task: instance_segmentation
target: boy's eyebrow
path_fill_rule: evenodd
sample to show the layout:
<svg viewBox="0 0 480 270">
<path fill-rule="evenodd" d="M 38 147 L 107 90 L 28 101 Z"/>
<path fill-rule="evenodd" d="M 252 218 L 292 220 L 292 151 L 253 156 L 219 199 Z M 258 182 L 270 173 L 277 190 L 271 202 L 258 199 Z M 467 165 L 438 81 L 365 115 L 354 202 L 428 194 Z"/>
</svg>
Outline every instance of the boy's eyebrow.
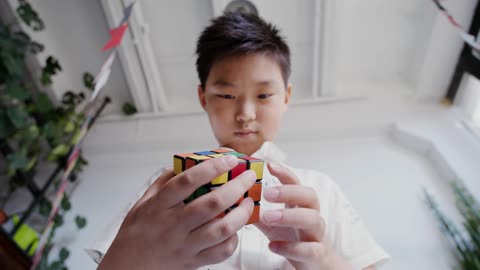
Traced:
<svg viewBox="0 0 480 270">
<path fill-rule="evenodd" d="M 256 84 L 259 85 L 267 85 L 267 86 L 275 83 L 273 82 L 275 81 L 269 80 L 263 80 L 265 81 L 260 81 Z"/>
<path fill-rule="evenodd" d="M 235 84 L 228 82 L 222 79 L 220 79 L 216 80 L 213 84 L 214 86 L 231 87 L 235 87 Z"/>
<path fill-rule="evenodd" d="M 213 84 L 213 86 L 228 87 L 235 87 L 237 86 L 233 83 L 226 81 L 222 79 L 217 79 Z M 273 80 L 263 80 L 258 82 L 255 84 L 262 86 L 267 86 L 271 85 L 275 83 Z"/>
</svg>

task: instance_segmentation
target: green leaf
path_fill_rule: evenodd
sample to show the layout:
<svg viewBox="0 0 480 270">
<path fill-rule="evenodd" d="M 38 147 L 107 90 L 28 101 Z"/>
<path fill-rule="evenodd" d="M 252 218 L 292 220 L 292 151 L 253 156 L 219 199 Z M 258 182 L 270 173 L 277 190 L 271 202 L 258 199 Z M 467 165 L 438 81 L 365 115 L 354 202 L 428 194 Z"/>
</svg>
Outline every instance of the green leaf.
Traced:
<svg viewBox="0 0 480 270">
<path fill-rule="evenodd" d="M 43 85 L 51 85 L 52 83 L 51 74 L 47 72 L 44 70 L 43 69 L 41 77 L 41 81 Z"/>
<path fill-rule="evenodd" d="M 23 0 L 19 0 L 19 5 L 17 8 L 17 12 L 19 16 L 28 26 L 32 27 L 33 30 L 38 31 L 44 29 L 44 25 L 43 21 L 39 18 L 38 14 L 27 1 Z"/>
<path fill-rule="evenodd" d="M 24 169 L 25 171 L 29 171 L 33 168 L 36 163 L 38 159 L 38 155 L 37 155 L 33 157 L 32 157 L 27 164 Z"/>
<path fill-rule="evenodd" d="M 47 217 L 48 217 L 51 211 L 52 207 L 52 205 L 50 201 L 46 200 L 42 200 L 42 201 L 39 205 L 39 212 L 42 216 Z"/>
<path fill-rule="evenodd" d="M 29 91 L 25 88 L 19 85 L 18 82 L 13 82 L 11 81 L 6 84 L 6 93 L 9 97 L 14 98 L 21 100 L 25 100 L 29 98 L 31 96 L 30 95 Z"/>
<path fill-rule="evenodd" d="M 14 169 L 21 169 L 27 166 L 28 160 L 26 154 L 21 151 L 17 151 L 17 152 L 9 154 L 7 157 L 8 164 L 9 166 L 10 167 Z"/>
<path fill-rule="evenodd" d="M 17 128 L 22 128 L 28 125 L 29 115 L 28 113 L 23 106 L 19 105 L 15 106 L 9 107 L 7 109 L 7 115 L 9 118 L 11 123 Z"/>
<path fill-rule="evenodd" d="M 46 66 L 42 69 L 44 70 L 51 75 L 55 75 L 57 72 L 62 70 L 62 69 L 57 59 L 52 56 L 49 56 L 46 61 Z"/>
<path fill-rule="evenodd" d="M 30 52 L 31 52 L 35 54 L 39 53 L 43 51 L 44 51 L 45 46 L 44 45 L 34 41 L 33 40 L 30 44 Z"/>
<path fill-rule="evenodd" d="M 48 270 L 61 270 L 64 266 L 64 262 L 62 261 L 54 261 L 48 268 Z"/>
<path fill-rule="evenodd" d="M 70 253 L 65 247 L 62 247 L 59 253 L 59 257 L 60 261 L 64 262 L 68 257 L 69 257 Z"/>
<path fill-rule="evenodd" d="M 63 216 L 59 214 L 57 214 L 54 219 L 54 223 L 55 225 L 53 226 L 57 227 L 62 226 L 64 222 Z"/>
<path fill-rule="evenodd" d="M 64 195 L 61 202 L 61 206 L 63 210 L 68 211 L 71 209 L 71 204 L 69 199 L 67 195 Z"/>
<path fill-rule="evenodd" d="M 40 113 L 46 113 L 50 111 L 54 108 L 52 103 L 47 95 L 43 93 L 40 93 L 37 97 L 36 99 L 37 109 Z"/>
<path fill-rule="evenodd" d="M 10 134 L 11 130 L 8 120 L 7 116 L 4 110 L 0 110 L 0 139 L 4 139 L 5 138 Z"/>
<path fill-rule="evenodd" d="M 75 219 L 76 224 L 79 229 L 81 229 L 85 227 L 87 223 L 87 222 L 86 218 L 77 215 Z"/>
<path fill-rule="evenodd" d="M 78 143 L 78 142 L 81 138 L 82 132 L 78 131 L 77 131 L 70 141 L 71 145 L 72 143 L 73 145 Z"/>
<path fill-rule="evenodd" d="M 124 104 L 122 108 L 124 114 L 127 115 L 132 115 L 138 112 L 135 106 L 132 104 L 128 102 L 124 103 Z"/>
<path fill-rule="evenodd" d="M 42 73 L 41 80 L 43 85 L 49 85 L 53 82 L 51 78 L 53 74 L 54 76 L 57 72 L 62 70 L 62 69 L 58 61 L 58 60 L 51 56 L 49 56 L 46 61 L 46 65 L 42 68 Z"/>
<path fill-rule="evenodd" d="M 21 131 L 20 135 L 23 140 L 26 141 L 30 142 L 33 141 L 39 137 L 40 133 L 38 128 L 36 124 L 32 124 L 25 129 Z"/>
<path fill-rule="evenodd" d="M 69 105 L 73 105 L 74 103 L 75 93 L 74 95 L 73 91 L 68 91 L 64 93 L 62 97 L 62 104 Z"/>
<path fill-rule="evenodd" d="M 23 57 L 18 59 L 16 59 L 11 53 L 1 50 L 0 51 L 0 59 L 7 71 L 9 75 L 17 75 L 21 74 L 22 67 L 23 61 Z"/>
<path fill-rule="evenodd" d="M 7 169 L 7 176 L 12 177 L 15 175 L 16 171 L 15 169 L 9 166 Z M 9 183 L 12 184 L 12 182 Z"/>
<path fill-rule="evenodd" d="M 75 127 L 75 124 L 72 122 L 67 122 L 65 126 L 64 130 L 66 133 L 70 133 L 74 131 Z"/>
<path fill-rule="evenodd" d="M 94 77 L 91 73 L 87 72 L 86 71 L 83 75 L 83 78 L 84 86 L 88 89 L 92 91 L 94 90 L 95 86 L 94 81 Z"/>
<path fill-rule="evenodd" d="M 58 157 L 58 156 L 62 156 L 68 153 L 69 147 L 65 144 L 59 144 L 61 145 L 57 145 L 50 153 L 50 154 Z"/>
<path fill-rule="evenodd" d="M 49 120 L 42 128 L 42 132 L 46 138 L 47 137 L 49 139 L 54 137 L 56 134 L 56 130 L 54 122 L 50 121 Z"/>
</svg>

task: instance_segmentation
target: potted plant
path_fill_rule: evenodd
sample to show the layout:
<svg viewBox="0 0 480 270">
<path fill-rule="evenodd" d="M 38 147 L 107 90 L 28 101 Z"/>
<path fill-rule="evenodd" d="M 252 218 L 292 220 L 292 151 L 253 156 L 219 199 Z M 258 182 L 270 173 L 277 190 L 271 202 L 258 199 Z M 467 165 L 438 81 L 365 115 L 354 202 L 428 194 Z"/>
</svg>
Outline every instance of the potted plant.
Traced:
<svg viewBox="0 0 480 270">
<path fill-rule="evenodd" d="M 64 94 L 60 103 L 56 105 L 43 90 L 51 84 L 53 76 L 62 70 L 60 63 L 55 57 L 49 56 L 41 70 L 41 78 L 34 78 L 26 63 L 26 58 L 43 50 L 45 46 L 31 39 L 17 22 L 6 22 L 0 20 L 0 163 L 4 168 L 1 173 L 9 178 L 8 191 L 0 205 L 4 204 L 12 193 L 19 188 L 29 188 L 31 192 L 35 193 L 34 179 L 38 165 L 47 162 L 52 162 L 62 167 L 65 163 L 68 153 L 78 138 L 79 132 L 84 119 L 83 113 L 79 112 L 78 108 L 85 98 L 85 93 L 71 90 Z M 70 252 L 65 248 L 61 249 L 57 260 L 49 260 L 49 254 L 52 246 L 51 241 L 57 228 L 63 224 L 63 215 L 72 208 L 69 197 L 65 196 L 61 202 L 62 212 L 56 216 L 54 228 L 51 233 L 39 269 L 66 269 L 65 261 Z M 23 25 L 39 32 L 45 28 L 44 23 L 30 4 L 24 0 L 18 0 L 18 6 L 15 11 Z M 38 206 L 39 213 L 47 217 L 50 212 L 52 203 L 45 197 Z M 89 164 L 81 155 L 69 180 L 74 181 L 84 165 Z M 93 76 L 88 73 L 83 73 L 84 86 L 91 91 L 94 87 Z M 79 229 L 86 225 L 86 219 L 78 215 L 75 220 Z"/>
<path fill-rule="evenodd" d="M 478 202 L 466 188 L 462 184 L 457 181 L 451 182 L 451 187 L 455 195 L 456 201 L 456 206 L 463 218 L 463 230 L 461 230 L 448 218 L 441 212 L 435 200 L 431 194 L 424 189 L 424 196 L 426 204 L 430 207 L 439 224 L 442 231 L 452 245 L 454 254 L 457 259 L 458 264 L 456 269 L 471 270 L 480 270 L 480 206 Z"/>
</svg>

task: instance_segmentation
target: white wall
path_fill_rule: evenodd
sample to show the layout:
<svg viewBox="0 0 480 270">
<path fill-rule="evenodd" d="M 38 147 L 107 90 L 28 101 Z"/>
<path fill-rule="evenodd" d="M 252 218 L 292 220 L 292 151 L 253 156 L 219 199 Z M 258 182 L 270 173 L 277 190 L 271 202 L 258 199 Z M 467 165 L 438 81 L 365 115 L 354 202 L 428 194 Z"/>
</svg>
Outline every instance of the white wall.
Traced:
<svg viewBox="0 0 480 270">
<path fill-rule="evenodd" d="M 480 80 L 469 74 L 464 74 L 461 83 L 459 87 L 458 95 L 455 100 L 455 104 L 462 108 L 465 113 L 473 123 L 480 127 Z"/>
<path fill-rule="evenodd" d="M 420 69 L 424 59 L 426 50 L 429 45 L 430 34 L 434 25 L 434 18 L 437 13 L 436 7 L 429 1 L 418 1 L 414 0 L 394 1 L 377 0 L 373 1 L 354 1 L 344 0 L 342 10 L 342 20 L 338 52 L 339 80 L 345 82 L 367 81 L 371 83 L 384 84 L 393 82 L 407 85 L 413 88 L 417 82 Z M 384 91 L 390 91 L 386 87 Z"/>
</svg>

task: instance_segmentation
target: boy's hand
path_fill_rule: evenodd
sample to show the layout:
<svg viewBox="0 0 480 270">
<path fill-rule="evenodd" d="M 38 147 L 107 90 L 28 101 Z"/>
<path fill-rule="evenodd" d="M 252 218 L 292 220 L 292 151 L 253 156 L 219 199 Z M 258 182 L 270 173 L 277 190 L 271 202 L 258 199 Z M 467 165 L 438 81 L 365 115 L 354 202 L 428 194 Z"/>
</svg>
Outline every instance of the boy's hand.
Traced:
<svg viewBox="0 0 480 270">
<path fill-rule="evenodd" d="M 175 176 L 171 170 L 164 173 L 152 184 L 142 197 L 131 209 L 124 220 L 115 239 L 101 263 L 98 269 L 171 269 L 194 269 L 204 265 L 219 263 L 232 255 L 238 245 L 237 231 L 246 224 L 253 210 L 253 203 L 251 199 L 246 199 L 236 208 L 221 219 L 214 219 L 217 215 L 235 203 L 253 184 L 256 177 L 254 172 L 248 171 L 241 174 L 234 181 L 230 181 L 219 188 L 185 205 L 182 201 L 199 187 L 209 182 L 216 177 L 234 168 L 238 162 L 236 158 L 229 156 L 213 159 L 195 166 Z"/>
<path fill-rule="evenodd" d="M 297 270 L 304 269 L 351 269 L 351 267 L 333 251 L 329 243 L 324 239 L 325 227 L 325 223 L 320 214 L 320 209 L 319 200 L 314 190 L 310 187 L 302 186 L 294 173 L 288 169 L 277 163 L 269 163 L 268 168 L 271 174 L 277 177 L 283 185 L 269 188 L 265 190 L 264 196 L 268 201 L 278 203 L 286 203 L 286 209 L 268 211 L 264 212 L 262 217 L 260 218 L 261 222 L 256 225 L 267 237 L 271 241 L 269 245 L 270 250 L 286 258 Z"/>
</svg>

